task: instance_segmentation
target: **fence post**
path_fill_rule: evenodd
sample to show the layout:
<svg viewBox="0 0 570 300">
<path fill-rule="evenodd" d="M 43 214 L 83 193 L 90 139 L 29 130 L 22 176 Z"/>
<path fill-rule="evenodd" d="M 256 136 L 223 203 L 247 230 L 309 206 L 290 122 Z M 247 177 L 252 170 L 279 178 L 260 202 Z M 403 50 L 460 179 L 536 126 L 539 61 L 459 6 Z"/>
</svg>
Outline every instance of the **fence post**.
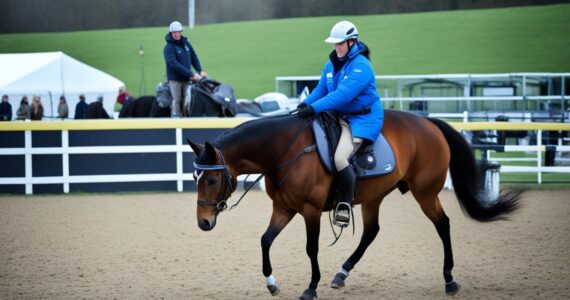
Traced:
<svg viewBox="0 0 570 300">
<path fill-rule="evenodd" d="M 25 194 L 29 195 L 33 194 L 33 187 L 32 182 L 33 178 L 32 173 L 32 133 L 30 130 L 26 130 L 25 133 L 25 177 L 26 181 L 25 186 Z M 30 120 L 25 120 L 28 121 Z"/>
<path fill-rule="evenodd" d="M 69 137 L 68 130 L 63 130 L 61 131 L 62 137 L 62 156 L 63 188 L 63 192 L 66 194 L 70 192 L 69 168 Z"/>
<path fill-rule="evenodd" d="M 183 147 L 182 140 L 182 128 L 176 128 L 175 135 L 176 133 L 176 144 L 177 148 L 176 153 L 176 161 L 177 183 L 177 191 L 182 193 L 183 189 L 183 158 L 182 151 Z"/>
<path fill-rule="evenodd" d="M 538 128 L 537 135 L 537 178 L 538 184 L 542 184 L 542 173 L 541 169 L 542 163 L 542 130 Z"/>
</svg>

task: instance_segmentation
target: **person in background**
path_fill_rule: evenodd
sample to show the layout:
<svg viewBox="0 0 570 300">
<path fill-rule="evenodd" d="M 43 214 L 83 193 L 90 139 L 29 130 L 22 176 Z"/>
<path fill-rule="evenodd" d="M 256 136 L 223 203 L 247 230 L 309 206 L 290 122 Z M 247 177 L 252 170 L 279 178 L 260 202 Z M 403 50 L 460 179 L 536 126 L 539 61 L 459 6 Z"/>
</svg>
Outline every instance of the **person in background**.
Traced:
<svg viewBox="0 0 570 300">
<path fill-rule="evenodd" d="M 182 36 L 183 27 L 181 23 L 177 21 L 173 21 L 169 27 L 169 33 L 165 36 L 166 44 L 163 51 L 166 67 L 167 78 L 173 99 L 171 109 L 171 117 L 181 117 L 181 103 L 188 85 L 189 81 L 197 82 L 203 77 L 208 77 L 207 73 L 203 71 L 198 57 L 192 46 L 186 37 Z M 191 71 L 193 67 L 196 72 Z"/>
<path fill-rule="evenodd" d="M 129 95 L 125 87 L 123 86 L 122 85 L 119 89 L 119 93 L 116 100 L 115 107 L 115 111 L 120 111 L 127 100 L 128 100 L 129 96 Z"/>
<path fill-rule="evenodd" d="M 95 102 L 93 102 L 89 104 L 85 113 L 85 119 L 108 119 L 110 118 L 108 114 L 103 107 L 103 96 L 100 95 Z"/>
<path fill-rule="evenodd" d="M 80 101 L 76 104 L 74 118 L 77 119 L 85 119 L 85 116 L 88 105 L 87 104 L 85 101 L 85 97 L 82 93 L 79 97 Z"/>
<path fill-rule="evenodd" d="M 30 119 L 33 120 L 42 120 L 42 119 L 44 115 L 44 110 L 43 106 L 41 102 L 41 98 L 38 94 L 33 96 L 32 105 L 30 111 Z"/>
<path fill-rule="evenodd" d="M 9 99 L 8 95 L 4 94 L 2 97 L 2 101 L 0 104 L 0 121 L 11 121 L 12 117 L 12 108 L 10 102 L 9 104 Z"/>
<path fill-rule="evenodd" d="M 298 117 L 309 118 L 316 114 L 329 110 L 335 110 L 339 116 L 338 120 L 342 130 L 339 142 L 334 157 L 340 193 L 340 202 L 335 206 L 334 224 L 343 227 L 348 226 L 350 220 L 352 203 L 354 195 L 356 175 L 348 160 L 356 152 L 363 142 L 374 143 L 380 134 L 383 125 L 384 113 L 376 87 L 375 74 L 369 59 L 370 52 L 367 46 L 359 40 L 356 26 L 348 21 L 340 21 L 331 28 L 330 36 L 324 42 L 334 44 L 334 48 L 330 54 L 324 68 L 318 85 L 312 92 L 298 107 Z"/>
<path fill-rule="evenodd" d="M 30 119 L 30 108 L 27 96 L 23 96 L 21 100 L 20 105 L 16 112 L 16 116 L 17 120 L 21 120 Z"/>
<path fill-rule="evenodd" d="M 59 99 L 58 110 L 58 117 L 62 119 L 64 119 L 68 118 L 69 113 L 69 109 L 64 95 L 61 95 Z"/>
</svg>

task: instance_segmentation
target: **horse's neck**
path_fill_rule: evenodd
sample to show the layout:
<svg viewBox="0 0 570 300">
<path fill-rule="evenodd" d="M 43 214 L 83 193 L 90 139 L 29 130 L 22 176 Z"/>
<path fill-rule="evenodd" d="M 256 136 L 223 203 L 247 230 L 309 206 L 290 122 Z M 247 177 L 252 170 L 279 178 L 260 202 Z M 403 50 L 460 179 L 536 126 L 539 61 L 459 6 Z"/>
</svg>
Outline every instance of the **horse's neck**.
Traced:
<svg viewBox="0 0 570 300">
<path fill-rule="evenodd" d="M 263 147 L 260 146 L 259 143 L 245 143 L 238 143 L 229 145 L 222 150 L 227 161 L 240 174 L 253 174 L 262 172 L 264 166 L 268 164 L 269 159 L 267 153 L 264 153 Z"/>
<path fill-rule="evenodd" d="M 222 151 L 227 159 L 239 174 L 248 174 L 261 173 L 276 163 L 282 153 L 288 148 L 288 144 L 293 137 L 291 128 L 285 131 L 286 126 L 279 126 L 279 128 L 271 128 L 270 124 L 266 124 L 261 122 L 244 128 L 237 134 L 230 135 L 224 143 L 224 147 Z"/>
</svg>

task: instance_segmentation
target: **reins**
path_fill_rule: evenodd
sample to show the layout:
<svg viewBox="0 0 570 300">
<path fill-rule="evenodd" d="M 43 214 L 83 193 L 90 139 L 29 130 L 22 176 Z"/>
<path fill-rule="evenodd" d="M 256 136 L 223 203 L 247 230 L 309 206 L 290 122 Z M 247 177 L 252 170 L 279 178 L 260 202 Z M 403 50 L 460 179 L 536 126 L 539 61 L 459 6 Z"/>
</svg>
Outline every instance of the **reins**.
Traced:
<svg viewBox="0 0 570 300">
<path fill-rule="evenodd" d="M 269 169 L 263 171 L 257 178 L 254 183 L 249 186 L 235 204 L 230 207 L 230 210 L 237 206 L 245 196 L 272 168 L 271 166 L 276 164 L 280 160 L 283 155 L 285 155 L 292 146 L 296 140 L 305 129 L 305 128 L 312 123 L 309 121 L 299 128 L 295 135 L 291 141 L 287 148 L 284 149 L 274 160 Z M 280 168 L 288 165 L 293 163 L 299 159 L 302 155 L 310 152 L 317 147 L 314 144 L 304 149 L 292 159 L 282 164 L 275 166 L 275 168 Z M 288 171 L 285 176 L 279 181 L 278 186 L 280 186 L 283 182 L 289 173 Z M 312 149 L 307 151 L 307 149 L 313 147 Z M 291 113 L 296 112 L 292 111 Z"/>
<path fill-rule="evenodd" d="M 281 168 L 289 165 L 297 161 L 303 155 L 311 152 L 316 149 L 316 144 L 310 145 L 302 150 L 290 160 L 278 165 L 275 164 L 290 150 L 294 143 L 301 134 L 311 123 L 310 120 L 298 129 L 288 146 L 278 155 L 270 165 L 268 169 L 263 170 L 262 172 L 250 186 L 246 188 L 244 192 L 235 204 L 232 205 L 229 210 L 231 210 L 237 206 L 245 196 L 268 172 L 274 168 Z M 211 165 L 203 165 L 194 163 L 195 170 L 206 171 L 223 171 L 224 177 L 223 175 L 224 180 L 228 182 L 227 184 L 223 184 L 224 188 L 218 195 L 216 202 L 205 200 L 198 200 L 198 205 L 215 205 L 217 209 L 221 212 L 227 209 L 227 199 L 223 199 L 227 191 L 227 185 L 229 185 L 232 194 L 236 189 L 233 185 L 232 177 L 222 152 L 219 149 L 219 153 L 223 164 Z M 284 177 L 278 182 L 278 187 L 282 184 L 289 174 L 288 170 Z M 201 175 L 196 172 L 195 177 L 197 183 Z M 297 110 L 293 110 L 289 115 L 293 114 Z"/>
</svg>

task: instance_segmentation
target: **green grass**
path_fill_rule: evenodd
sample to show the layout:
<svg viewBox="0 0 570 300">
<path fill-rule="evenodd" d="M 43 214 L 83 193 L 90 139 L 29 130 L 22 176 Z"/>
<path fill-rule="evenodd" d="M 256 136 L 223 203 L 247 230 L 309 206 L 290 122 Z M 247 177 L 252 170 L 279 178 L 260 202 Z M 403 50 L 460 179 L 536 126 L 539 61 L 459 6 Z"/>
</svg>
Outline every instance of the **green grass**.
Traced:
<svg viewBox="0 0 570 300">
<path fill-rule="evenodd" d="M 374 69 L 379 74 L 478 73 L 511 72 L 568 72 L 570 67 L 570 4 L 558 5 L 463 11 L 407 14 L 286 19 L 204 25 L 183 32 L 191 40 L 200 57 L 205 70 L 214 78 L 233 85 L 238 98 L 251 98 L 275 89 L 274 77 L 288 75 L 319 75 L 331 47 L 323 42 L 333 24 L 342 19 L 349 19 L 357 25 L 363 41 L 371 47 Z M 124 81 L 131 93 L 138 96 L 140 87 L 140 69 L 139 46 L 145 46 L 144 64 L 146 77 L 144 94 L 154 94 L 155 85 L 164 79 L 165 69 L 162 55 L 166 23 L 164 27 L 63 33 L 23 34 L 0 34 L 0 53 L 13 53 L 62 51 L 86 63 L 102 70 Z"/>
</svg>

